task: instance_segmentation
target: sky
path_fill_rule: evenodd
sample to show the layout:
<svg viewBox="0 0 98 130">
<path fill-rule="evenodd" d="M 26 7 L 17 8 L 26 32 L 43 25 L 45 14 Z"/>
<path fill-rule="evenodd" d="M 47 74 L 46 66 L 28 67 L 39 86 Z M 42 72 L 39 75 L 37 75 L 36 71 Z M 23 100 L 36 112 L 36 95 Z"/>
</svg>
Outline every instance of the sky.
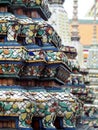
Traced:
<svg viewBox="0 0 98 130">
<path fill-rule="evenodd" d="M 85 16 L 88 11 L 92 6 L 94 2 L 94 0 L 78 0 L 78 18 L 80 19 L 85 18 Z M 64 6 L 67 13 L 68 13 L 68 17 L 71 18 L 72 18 L 73 8 L 73 0 L 65 0 Z"/>
</svg>

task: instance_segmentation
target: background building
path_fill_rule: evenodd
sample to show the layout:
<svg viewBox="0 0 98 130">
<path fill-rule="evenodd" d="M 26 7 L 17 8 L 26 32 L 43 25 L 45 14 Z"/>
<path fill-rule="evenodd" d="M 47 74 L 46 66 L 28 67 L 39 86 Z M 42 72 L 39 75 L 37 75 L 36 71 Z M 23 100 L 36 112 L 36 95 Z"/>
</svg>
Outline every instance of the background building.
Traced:
<svg viewBox="0 0 98 130">
<path fill-rule="evenodd" d="M 97 9 L 97 4 L 98 6 L 97 2 L 98 4 L 97 0 L 95 0 L 93 12 L 94 19 L 93 22 L 93 30 L 92 28 L 93 32 L 92 39 L 92 43 L 89 49 L 89 51 L 87 63 L 87 67 L 89 70 L 90 85 L 90 88 L 91 86 L 94 90 L 95 96 L 96 94 L 96 99 L 94 104 L 98 105 L 98 49 L 97 34 L 96 23 Z"/>
<path fill-rule="evenodd" d="M 80 38 L 80 42 L 83 46 L 83 51 L 84 65 L 85 67 L 87 64 L 87 60 L 89 52 L 89 49 L 92 43 L 93 31 L 93 19 L 89 19 L 91 18 L 87 19 L 79 19 L 78 22 L 79 27 L 78 25 L 78 30 Z M 96 32 L 98 32 L 98 19 L 96 22 Z M 71 29 L 70 34 L 72 30 L 72 20 L 70 20 L 70 31 Z M 96 33 L 96 37 L 98 40 L 98 33 Z"/>
<path fill-rule="evenodd" d="M 49 6 L 50 10 L 52 13 L 52 14 L 48 21 L 49 21 L 49 22 L 54 28 L 57 32 L 61 38 L 62 40 L 62 44 L 64 45 L 68 45 L 68 47 L 71 43 L 70 32 L 69 28 L 70 30 L 68 15 L 63 6 L 64 1 L 59 2 L 61 1 L 54 1 L 56 2 L 52 1 L 52 3 L 50 0 L 50 5 Z"/>
<path fill-rule="evenodd" d="M 89 19 L 91 18 L 87 19 L 79 19 L 78 22 L 79 26 L 78 28 L 80 39 L 80 43 L 84 46 L 85 46 L 89 45 L 87 46 L 91 45 L 92 41 L 93 31 L 93 19 Z M 96 33 L 97 31 L 98 32 L 98 20 L 96 22 Z M 72 30 L 72 20 L 70 20 L 70 30 Z M 98 33 L 97 32 L 97 35 L 96 36 L 98 40 Z"/>
</svg>

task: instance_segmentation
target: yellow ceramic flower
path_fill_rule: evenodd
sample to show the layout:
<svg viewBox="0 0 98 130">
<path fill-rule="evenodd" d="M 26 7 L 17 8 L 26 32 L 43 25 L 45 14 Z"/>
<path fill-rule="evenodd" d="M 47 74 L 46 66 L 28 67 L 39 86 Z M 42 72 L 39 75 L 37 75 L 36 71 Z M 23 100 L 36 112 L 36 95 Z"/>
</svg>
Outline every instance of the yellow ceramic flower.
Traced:
<svg viewBox="0 0 98 130">
<path fill-rule="evenodd" d="M 2 30 L 5 31 L 7 30 L 6 26 L 2 26 Z"/>
<path fill-rule="evenodd" d="M 29 36 L 33 36 L 33 32 L 31 31 L 29 31 Z"/>
<path fill-rule="evenodd" d="M 17 24 L 15 27 L 15 30 L 19 30 L 19 26 Z"/>
<path fill-rule="evenodd" d="M 41 0 L 36 0 L 36 2 L 35 0 L 36 4 L 40 5 L 41 4 Z"/>
<path fill-rule="evenodd" d="M 69 119 L 72 115 L 74 113 L 70 112 L 66 112 L 66 118 Z"/>
<path fill-rule="evenodd" d="M 34 25 L 31 25 L 29 26 L 30 30 L 34 30 Z"/>
<path fill-rule="evenodd" d="M 26 119 L 27 115 L 27 113 L 23 113 L 22 115 L 21 113 L 21 119 L 24 120 Z"/>
</svg>

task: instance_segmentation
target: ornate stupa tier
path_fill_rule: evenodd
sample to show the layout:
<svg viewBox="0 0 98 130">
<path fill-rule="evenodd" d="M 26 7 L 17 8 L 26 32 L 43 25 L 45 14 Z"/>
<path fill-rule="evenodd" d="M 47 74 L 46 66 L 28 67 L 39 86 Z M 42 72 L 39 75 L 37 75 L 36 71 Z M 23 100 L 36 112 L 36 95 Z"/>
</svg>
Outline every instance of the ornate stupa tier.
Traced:
<svg viewBox="0 0 98 130">
<path fill-rule="evenodd" d="M 4 6 L 3 5 L 5 6 L 6 4 L 6 6 L 11 5 L 12 1 L 13 0 L 0 0 L 0 5 Z"/>
<path fill-rule="evenodd" d="M 10 42 L 6 43 L 8 44 L 4 44 L 3 49 L 2 46 L 3 45 L 1 42 L 0 47 L 0 77 L 7 77 L 5 78 L 10 77 L 19 77 L 19 73 L 23 66 L 24 66 L 23 63 L 27 54 L 25 48 L 21 46 L 20 47 L 18 43 L 15 43 L 11 45 L 13 46 L 9 45 L 12 43 Z"/>
<path fill-rule="evenodd" d="M 26 16 L 22 15 L 16 15 L 16 16 L 10 13 L 5 12 L 1 12 L 3 13 L 0 13 L 0 23 L 1 31 L 0 36 L 1 34 L 0 51 L 0 58 L 1 68 L 0 76 L 3 77 L 3 75 L 7 78 L 8 76 L 12 77 L 16 77 L 20 78 L 20 74 L 22 78 L 26 78 L 31 79 L 31 78 L 40 80 L 41 79 L 51 80 L 51 79 L 59 82 L 60 84 L 64 84 L 69 75 L 71 71 L 71 65 L 69 61 L 68 60 L 66 53 L 59 49 L 61 46 L 61 39 L 52 26 L 43 21 L 34 21 L 30 18 Z M 3 44 L 3 49 L 2 47 Z M 22 76 L 21 74 L 22 71 Z"/>
<path fill-rule="evenodd" d="M 64 53 L 65 52 L 57 52 L 51 51 L 35 50 L 35 51 L 31 49 L 31 50 L 28 51 L 27 59 L 26 62 L 27 66 L 23 66 L 25 67 L 23 68 L 21 77 L 25 79 L 32 79 L 30 78 L 40 80 L 44 81 L 43 80 L 43 79 L 48 81 L 49 80 L 55 80 L 60 83 L 63 84 L 67 81 L 66 80 L 68 77 L 71 71 L 70 61 L 69 63 L 67 57 Z"/>
<path fill-rule="evenodd" d="M 71 93 L 75 95 L 81 100 L 85 103 L 93 103 L 96 97 L 93 91 L 93 89 L 89 88 L 78 87 L 74 87 L 71 89 Z"/>
<path fill-rule="evenodd" d="M 41 18 L 45 20 L 49 20 L 47 19 L 51 16 L 51 12 L 49 10 L 48 5 L 48 1 L 46 0 L 38 1 L 40 0 L 36 1 L 28 0 L 30 1 L 26 0 L 27 1 L 21 0 L 6 0 L 6 1 L 4 0 L 0 1 L 0 5 L 5 8 L 0 10 L 1 12 L 5 12 L 4 11 L 6 7 L 6 12 L 9 7 L 10 12 L 14 12 L 16 15 L 18 11 L 19 14 L 32 14 L 33 11 L 34 13 L 37 12 L 40 17 Z"/>
<path fill-rule="evenodd" d="M 16 16 L 10 13 L 3 12 L 1 13 L 0 14 L 0 36 L 1 34 L 0 41 L 3 42 L 4 42 L 4 44 L 12 45 L 12 44 L 16 45 L 17 44 L 18 46 L 19 42 L 21 45 L 21 43 L 25 45 L 31 45 L 42 46 L 40 47 L 47 45 L 45 44 L 49 44 L 49 46 L 51 41 L 51 46 L 57 48 L 55 47 L 59 48 L 61 45 L 61 39 L 54 29 L 53 28 L 53 27 L 48 24 L 46 23 L 48 22 L 41 21 L 43 22 L 38 21 L 34 21 L 30 18 L 26 16 L 14 17 Z"/>
<path fill-rule="evenodd" d="M 66 0 L 49 0 L 49 4 L 63 4 L 65 1 Z"/>
<path fill-rule="evenodd" d="M 77 52 L 75 47 L 67 46 L 62 46 L 61 49 L 66 55 L 68 58 L 69 59 L 73 59 L 77 56 Z"/>
</svg>

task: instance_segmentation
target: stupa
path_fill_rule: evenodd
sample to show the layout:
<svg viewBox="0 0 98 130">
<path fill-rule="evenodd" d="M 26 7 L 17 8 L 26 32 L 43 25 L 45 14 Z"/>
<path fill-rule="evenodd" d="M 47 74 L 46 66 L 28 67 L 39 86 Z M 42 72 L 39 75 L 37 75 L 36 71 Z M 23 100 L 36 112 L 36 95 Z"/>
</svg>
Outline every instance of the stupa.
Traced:
<svg viewBox="0 0 98 130">
<path fill-rule="evenodd" d="M 61 39 L 57 33 L 51 25 L 46 22 L 51 14 L 48 7 L 48 0 L 41 0 L 43 1 L 37 0 L 34 1 L 30 0 L 0 0 L 0 129 L 8 129 L 13 130 L 11 129 L 26 130 L 41 130 L 72 129 L 74 130 L 76 127 L 76 117 L 81 109 L 82 105 L 81 104 L 76 97 L 69 93 L 63 88 L 60 86 L 64 86 L 69 76 L 72 71 L 72 67 L 70 61 L 68 60 L 68 56 L 72 57 L 76 57 L 76 50 L 72 47 L 69 51 L 69 48 L 64 46 L 62 51 Z"/>
</svg>

